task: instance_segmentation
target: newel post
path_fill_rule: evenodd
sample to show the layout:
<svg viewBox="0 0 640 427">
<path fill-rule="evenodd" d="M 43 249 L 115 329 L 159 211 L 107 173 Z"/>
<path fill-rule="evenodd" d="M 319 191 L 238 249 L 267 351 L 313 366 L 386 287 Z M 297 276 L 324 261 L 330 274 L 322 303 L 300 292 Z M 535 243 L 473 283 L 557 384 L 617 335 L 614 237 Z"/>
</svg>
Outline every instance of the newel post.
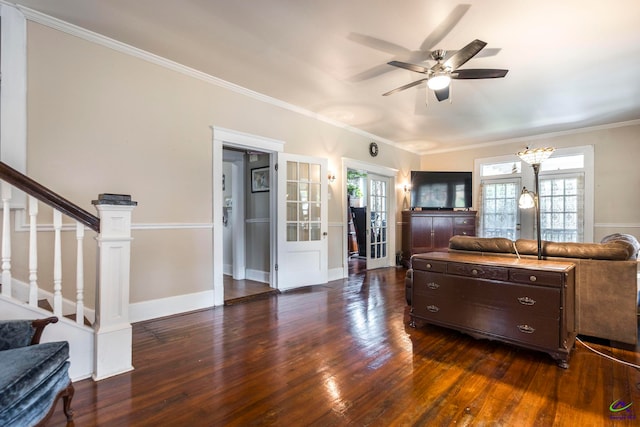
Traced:
<svg viewBox="0 0 640 427">
<path fill-rule="evenodd" d="M 130 258 L 131 232 L 131 215 L 136 204 L 129 195 L 100 194 L 98 200 L 91 201 L 96 207 L 100 221 L 100 231 L 97 237 L 98 249 L 96 304 L 94 359 L 94 380 L 102 379 L 132 370 L 132 331 L 129 319 Z"/>
</svg>

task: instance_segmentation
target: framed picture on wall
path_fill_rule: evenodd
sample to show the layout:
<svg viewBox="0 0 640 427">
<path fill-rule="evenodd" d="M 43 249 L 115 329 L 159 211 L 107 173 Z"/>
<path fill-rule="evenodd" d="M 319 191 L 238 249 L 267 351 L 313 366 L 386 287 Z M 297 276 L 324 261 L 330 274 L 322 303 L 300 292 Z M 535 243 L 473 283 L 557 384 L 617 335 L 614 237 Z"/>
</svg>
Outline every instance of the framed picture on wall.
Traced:
<svg viewBox="0 0 640 427">
<path fill-rule="evenodd" d="M 256 168 L 251 170 L 251 192 L 266 192 L 270 190 L 269 183 L 269 167 L 263 167 L 261 168 Z"/>
</svg>

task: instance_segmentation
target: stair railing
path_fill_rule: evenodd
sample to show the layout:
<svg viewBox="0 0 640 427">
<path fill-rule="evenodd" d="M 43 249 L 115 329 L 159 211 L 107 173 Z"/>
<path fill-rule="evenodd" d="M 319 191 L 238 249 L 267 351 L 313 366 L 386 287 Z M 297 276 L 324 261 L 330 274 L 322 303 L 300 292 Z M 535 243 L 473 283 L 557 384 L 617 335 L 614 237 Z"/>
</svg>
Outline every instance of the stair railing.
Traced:
<svg viewBox="0 0 640 427">
<path fill-rule="evenodd" d="M 60 318 L 64 316 L 64 301 L 74 299 L 62 297 L 62 254 L 61 233 L 63 229 L 62 214 L 74 220 L 77 246 L 76 265 L 75 319 L 77 324 L 83 325 L 85 317 L 84 290 L 84 258 L 82 249 L 85 229 L 89 228 L 97 233 L 97 260 L 95 284 L 96 300 L 93 328 L 94 332 L 93 378 L 99 380 L 133 369 L 131 349 L 132 336 L 128 310 L 129 299 L 131 225 L 131 214 L 136 204 L 129 195 L 101 194 L 92 203 L 98 212 L 98 216 L 91 214 L 25 175 L 0 161 L 0 196 L 3 210 L 0 264 L 3 296 L 14 298 L 12 287 L 11 219 L 12 187 L 28 194 L 28 207 L 23 207 L 29 215 L 28 305 L 38 306 L 38 297 L 41 292 L 38 282 L 37 220 L 39 203 L 47 204 L 53 208 L 52 228 L 54 235 L 53 274 L 53 313 Z"/>
<path fill-rule="evenodd" d="M 38 274 L 38 230 L 37 221 L 39 201 L 53 208 L 54 251 L 53 258 L 53 313 L 60 318 L 64 315 L 62 289 L 62 247 L 61 242 L 62 220 L 62 213 L 76 221 L 76 239 L 78 247 L 76 253 L 76 276 L 75 317 L 77 324 L 83 324 L 85 316 L 84 303 L 84 260 L 82 246 L 85 227 L 100 233 L 100 218 L 86 211 L 27 176 L 9 166 L 5 163 L 0 162 L 0 174 L 3 212 L 2 229 L 1 264 L 2 295 L 12 297 L 12 284 L 13 280 L 11 268 L 12 249 L 11 240 L 11 217 L 12 187 L 25 192 L 28 196 L 29 236 L 28 285 L 28 305 L 37 306 L 39 297 Z"/>
</svg>

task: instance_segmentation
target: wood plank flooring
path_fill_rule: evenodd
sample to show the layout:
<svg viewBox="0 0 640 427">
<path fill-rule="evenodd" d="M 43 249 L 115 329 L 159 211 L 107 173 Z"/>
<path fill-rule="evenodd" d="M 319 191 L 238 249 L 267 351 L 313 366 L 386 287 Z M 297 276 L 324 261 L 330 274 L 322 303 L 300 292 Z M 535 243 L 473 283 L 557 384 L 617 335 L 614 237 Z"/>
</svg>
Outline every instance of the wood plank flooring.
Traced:
<svg viewBox="0 0 640 427">
<path fill-rule="evenodd" d="M 269 297 L 279 293 L 277 289 L 272 288 L 267 284 L 250 280 L 234 280 L 228 275 L 223 276 L 224 296 L 224 301 L 225 305 L 229 305 L 246 302 L 255 299 Z"/>
<path fill-rule="evenodd" d="M 592 353 L 578 343 L 567 370 L 560 369 L 548 355 L 486 340 L 481 340 L 431 325 L 414 330 L 408 326 L 409 316 L 404 297 L 404 268 L 389 268 L 364 273 L 342 280 L 244 303 L 133 324 L 133 362 L 136 370 L 97 383 L 90 380 L 75 382 L 75 426 L 390 426 L 394 425 L 439 426 L 460 425 L 483 426 L 612 426 L 638 425 L 640 413 L 640 371 Z M 636 364 L 640 363 L 638 349 L 622 349 L 591 342 L 592 347 Z M 48 425 L 65 425 L 60 404 Z M 633 404 L 629 409 L 613 413 L 609 407 L 616 401 Z"/>
</svg>

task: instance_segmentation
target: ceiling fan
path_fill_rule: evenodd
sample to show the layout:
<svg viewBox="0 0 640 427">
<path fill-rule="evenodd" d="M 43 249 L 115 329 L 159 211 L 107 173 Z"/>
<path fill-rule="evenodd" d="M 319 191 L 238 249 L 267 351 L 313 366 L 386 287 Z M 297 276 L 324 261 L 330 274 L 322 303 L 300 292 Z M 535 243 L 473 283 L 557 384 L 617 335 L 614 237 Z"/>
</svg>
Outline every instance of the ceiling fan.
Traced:
<svg viewBox="0 0 640 427">
<path fill-rule="evenodd" d="M 458 69 L 468 61 L 475 56 L 486 46 L 486 42 L 476 39 L 452 55 L 445 62 L 446 51 L 442 50 L 436 50 L 431 53 L 432 59 L 436 61 L 436 64 L 429 68 L 423 66 L 400 61 L 392 61 L 387 64 L 397 67 L 424 74 L 426 74 L 426 77 L 384 93 L 383 96 L 387 96 L 406 89 L 416 86 L 425 81 L 429 89 L 433 90 L 438 101 L 442 101 L 449 98 L 451 79 L 476 79 L 499 78 L 505 77 L 509 70 L 497 69 Z"/>
<path fill-rule="evenodd" d="M 427 35 L 417 50 L 413 50 L 396 44 L 390 41 L 367 35 L 353 32 L 348 35 L 348 39 L 360 44 L 385 53 L 392 55 L 392 60 L 420 63 L 427 60 L 431 59 L 433 52 L 432 50 L 434 46 L 441 42 L 465 15 L 471 6 L 470 4 L 458 4 L 431 33 Z M 391 70 L 385 62 L 361 72 L 349 78 L 350 81 L 357 82 L 373 78 L 388 72 Z M 497 55 L 501 49 L 499 48 L 488 48 L 481 51 L 477 57 L 485 57 Z M 453 55 L 457 51 L 447 51 L 448 55 Z"/>
</svg>

